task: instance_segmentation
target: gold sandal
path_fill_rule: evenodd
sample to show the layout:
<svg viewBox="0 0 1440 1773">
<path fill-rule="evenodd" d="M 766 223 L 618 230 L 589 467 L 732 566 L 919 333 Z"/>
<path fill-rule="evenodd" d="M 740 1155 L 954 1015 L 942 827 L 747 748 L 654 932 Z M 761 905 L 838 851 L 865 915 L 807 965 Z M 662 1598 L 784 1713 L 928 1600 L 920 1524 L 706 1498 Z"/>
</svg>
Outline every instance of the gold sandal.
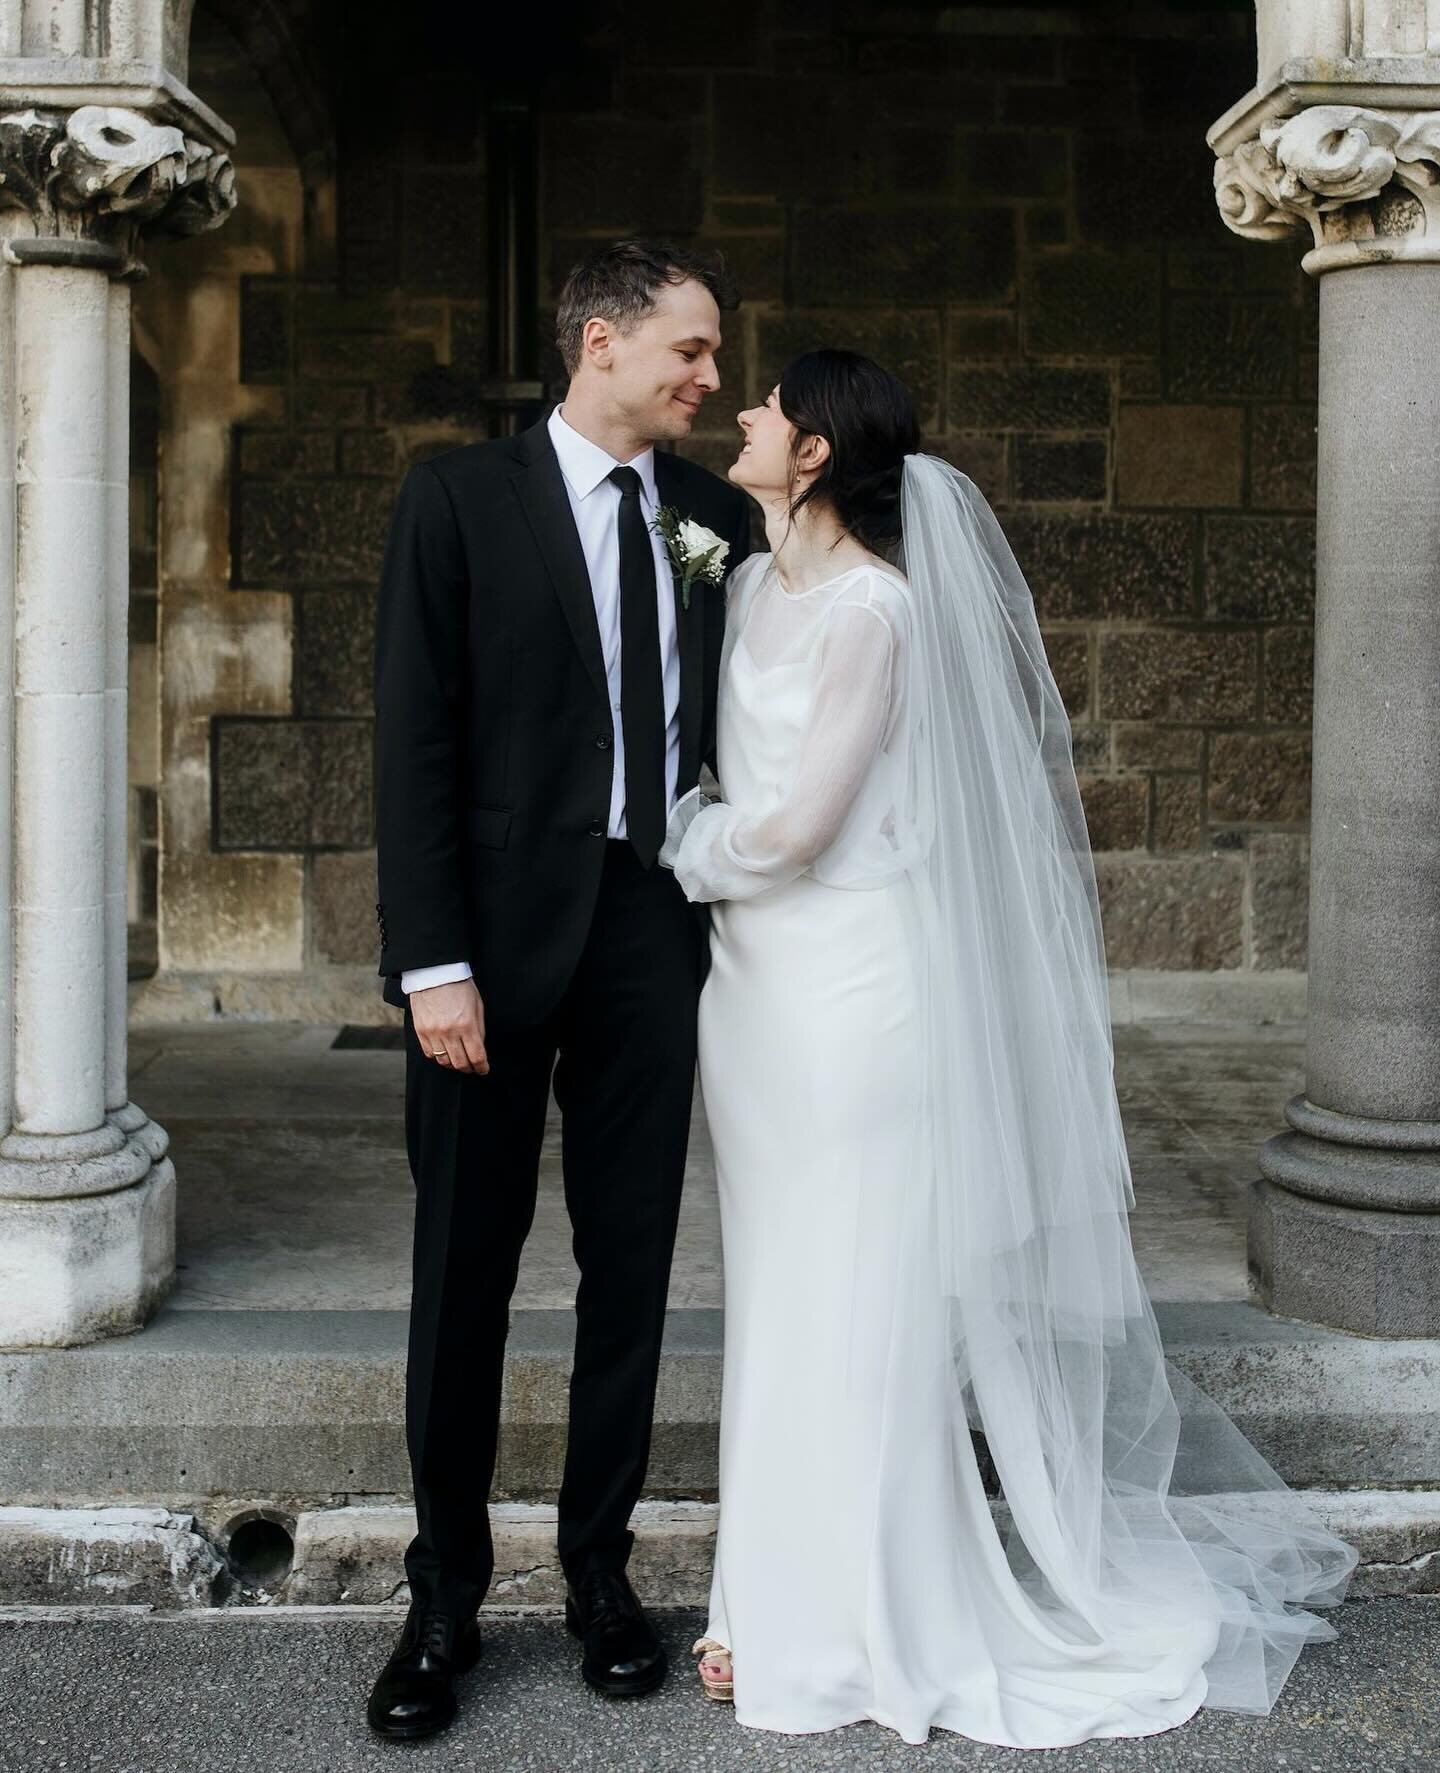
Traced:
<svg viewBox="0 0 1440 1773">
<path fill-rule="evenodd" d="M 692 1647 L 692 1654 L 701 1656 L 698 1668 L 703 1691 L 708 1699 L 724 1703 L 733 1703 L 733 1671 L 730 1650 L 717 1640 L 701 1637 Z"/>
</svg>

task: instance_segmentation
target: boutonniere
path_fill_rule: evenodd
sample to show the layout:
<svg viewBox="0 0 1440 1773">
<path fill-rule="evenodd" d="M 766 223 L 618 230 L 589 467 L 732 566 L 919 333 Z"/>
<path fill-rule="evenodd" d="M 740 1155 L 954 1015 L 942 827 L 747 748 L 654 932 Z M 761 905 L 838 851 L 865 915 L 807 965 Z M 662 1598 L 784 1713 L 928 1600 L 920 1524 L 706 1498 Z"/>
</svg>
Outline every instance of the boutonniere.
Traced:
<svg viewBox="0 0 1440 1773">
<path fill-rule="evenodd" d="M 703 583 L 717 585 L 724 581 L 726 560 L 730 545 L 711 530 L 689 518 L 683 518 L 675 507 L 661 505 L 652 527 L 664 541 L 674 575 L 681 587 L 683 607 L 688 611 L 690 604 L 690 586 L 697 580 Z"/>
</svg>

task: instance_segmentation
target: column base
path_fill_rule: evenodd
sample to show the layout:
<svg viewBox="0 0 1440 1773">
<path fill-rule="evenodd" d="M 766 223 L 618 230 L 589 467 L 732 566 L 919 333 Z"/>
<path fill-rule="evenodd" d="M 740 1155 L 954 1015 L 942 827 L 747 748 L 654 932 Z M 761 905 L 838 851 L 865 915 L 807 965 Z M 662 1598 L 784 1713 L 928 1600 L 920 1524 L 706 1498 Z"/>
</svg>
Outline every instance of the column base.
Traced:
<svg viewBox="0 0 1440 1773">
<path fill-rule="evenodd" d="M 1368 1209 L 1305 1197 L 1265 1179 L 1253 1186 L 1249 1228 L 1249 1268 L 1263 1304 L 1277 1315 L 1366 1335 L 1395 1338 L 1440 1336 L 1440 1212 L 1411 1212 Z"/>
<path fill-rule="evenodd" d="M 174 1283 L 176 1171 L 168 1158 L 160 1158 L 137 1183 L 110 1192 L 49 1199 L 0 1199 L 0 1349 L 73 1346 L 137 1330 L 153 1315 Z"/>
</svg>

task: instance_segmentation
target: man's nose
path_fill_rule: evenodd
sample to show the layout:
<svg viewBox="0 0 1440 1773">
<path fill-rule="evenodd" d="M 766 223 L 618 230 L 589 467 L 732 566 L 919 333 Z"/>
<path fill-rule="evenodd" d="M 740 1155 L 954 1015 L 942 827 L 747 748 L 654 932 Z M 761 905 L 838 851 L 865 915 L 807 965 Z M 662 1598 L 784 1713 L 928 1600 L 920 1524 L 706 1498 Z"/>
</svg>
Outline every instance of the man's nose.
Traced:
<svg viewBox="0 0 1440 1773">
<path fill-rule="evenodd" d="M 696 375 L 697 384 L 712 392 L 718 390 L 721 385 L 721 381 L 717 365 L 712 357 L 706 359 L 704 364 Z"/>
</svg>

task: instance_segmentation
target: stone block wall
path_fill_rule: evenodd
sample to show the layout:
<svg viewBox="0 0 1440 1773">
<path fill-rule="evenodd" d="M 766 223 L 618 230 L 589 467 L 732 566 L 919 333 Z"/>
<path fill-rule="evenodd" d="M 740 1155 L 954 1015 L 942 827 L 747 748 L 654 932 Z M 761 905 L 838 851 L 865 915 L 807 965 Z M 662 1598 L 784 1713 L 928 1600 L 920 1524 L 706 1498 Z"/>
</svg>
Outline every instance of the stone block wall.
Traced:
<svg viewBox="0 0 1440 1773">
<path fill-rule="evenodd" d="M 1053 666 L 1072 717 L 1113 967 L 1276 969 L 1304 966 L 1315 462 L 1315 291 L 1288 245 L 1261 250 L 1228 236 L 1214 209 L 1205 127 L 1253 84 L 1249 8 L 1149 9 L 1126 36 L 1109 35 L 1090 9 L 911 9 L 791 0 L 727 6 L 725 15 L 646 2 L 602 12 L 582 55 L 546 83 L 540 120 L 543 298 L 550 301 L 573 258 L 594 241 L 638 230 L 721 246 L 738 272 L 746 301 L 725 323 L 724 383 L 687 450 L 722 473 L 736 449 L 735 410 L 761 397 L 789 356 L 821 342 L 861 348 L 896 370 L 916 393 L 931 448 L 964 467 L 996 505 L 1035 595 Z M 247 275 L 241 293 L 240 380 L 272 394 L 264 420 L 237 427 L 232 455 L 232 585 L 286 594 L 294 607 L 291 709 L 213 721 L 211 845 L 223 853 L 282 851 L 307 858 L 307 964 L 374 962 L 369 701 L 372 595 L 395 487 L 407 462 L 484 434 L 486 172 L 479 121 L 457 85 L 353 150 L 340 140 L 335 262 L 293 276 Z M 541 369 L 564 392 L 551 349 Z"/>
</svg>

